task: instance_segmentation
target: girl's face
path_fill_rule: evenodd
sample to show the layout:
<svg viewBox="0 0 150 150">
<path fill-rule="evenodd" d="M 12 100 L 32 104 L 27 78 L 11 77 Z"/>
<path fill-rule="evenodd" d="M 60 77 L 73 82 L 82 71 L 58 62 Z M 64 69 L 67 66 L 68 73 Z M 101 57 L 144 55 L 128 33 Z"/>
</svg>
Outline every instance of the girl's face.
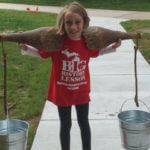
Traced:
<svg viewBox="0 0 150 150">
<path fill-rule="evenodd" d="M 64 19 L 65 19 L 64 24 L 65 30 L 67 34 L 68 37 L 73 40 L 77 40 L 81 38 L 82 33 L 84 26 L 84 21 L 83 19 L 79 14 L 71 12 L 67 11 L 69 12 L 66 12 Z"/>
</svg>

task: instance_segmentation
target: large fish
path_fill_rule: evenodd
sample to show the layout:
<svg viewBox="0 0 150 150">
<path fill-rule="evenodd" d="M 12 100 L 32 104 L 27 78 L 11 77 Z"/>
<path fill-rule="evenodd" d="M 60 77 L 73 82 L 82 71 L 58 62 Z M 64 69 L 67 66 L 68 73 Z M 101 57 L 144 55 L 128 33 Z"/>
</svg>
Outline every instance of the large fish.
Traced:
<svg viewBox="0 0 150 150">
<path fill-rule="evenodd" d="M 42 27 L 37 29 L 20 33 L 2 34 L 0 34 L 0 40 L 7 41 L 22 43 L 31 45 L 32 46 L 43 51 L 57 51 L 61 49 L 65 36 L 58 34 L 58 28 L 56 27 Z M 86 28 L 85 30 L 84 28 L 83 35 L 83 36 L 85 39 L 86 44 L 89 49 L 100 49 L 106 47 L 111 44 L 118 41 L 119 39 L 123 40 L 132 39 L 140 39 L 142 38 L 141 34 L 130 33 L 118 31 L 114 31 L 109 29 L 93 26 Z"/>
</svg>

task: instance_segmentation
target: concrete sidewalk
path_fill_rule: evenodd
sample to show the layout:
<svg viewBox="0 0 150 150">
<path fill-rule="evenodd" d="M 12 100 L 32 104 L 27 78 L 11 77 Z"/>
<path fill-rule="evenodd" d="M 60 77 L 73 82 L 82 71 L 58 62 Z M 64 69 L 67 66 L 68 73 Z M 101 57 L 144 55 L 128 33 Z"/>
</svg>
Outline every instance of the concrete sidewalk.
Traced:
<svg viewBox="0 0 150 150">
<path fill-rule="evenodd" d="M 101 56 L 95 59 L 92 59 L 90 63 L 91 81 L 92 90 L 91 95 L 90 112 L 89 117 L 91 126 L 92 134 L 92 150 L 123 150 L 121 145 L 121 141 L 119 129 L 119 122 L 117 116 L 124 101 L 128 99 L 132 100 L 124 104 L 123 110 L 132 109 L 136 107 L 133 100 L 135 94 L 134 67 L 134 51 L 133 49 L 134 43 L 130 40 L 126 41 L 123 41 L 121 47 L 119 47 L 116 53 Z M 50 102 L 46 102 L 33 144 L 31 150 L 60 150 L 59 135 L 59 121 L 57 112 L 57 108 Z M 120 24 L 121 21 L 125 21 L 125 19 L 150 19 L 150 13 L 144 12 L 120 11 L 101 10 L 87 9 L 91 19 L 91 25 L 99 26 L 115 30 L 125 31 Z M 150 107 L 150 66 L 145 60 L 139 51 L 137 56 L 138 66 L 138 76 L 139 94 L 139 98 L 142 100 Z M 81 150 L 81 144 L 80 133 L 79 128 L 77 124 L 76 115 L 74 107 L 73 106 L 72 119 L 73 117 L 71 135 L 71 150 Z M 27 6 L 34 10 L 38 6 L 24 5 L 4 4 L 0 3 L 0 9 L 6 9 L 26 10 Z M 40 11 L 49 12 L 59 13 L 60 9 L 59 7 L 53 7 L 39 6 Z M 140 108 L 147 111 L 145 107 L 141 103 Z"/>
</svg>

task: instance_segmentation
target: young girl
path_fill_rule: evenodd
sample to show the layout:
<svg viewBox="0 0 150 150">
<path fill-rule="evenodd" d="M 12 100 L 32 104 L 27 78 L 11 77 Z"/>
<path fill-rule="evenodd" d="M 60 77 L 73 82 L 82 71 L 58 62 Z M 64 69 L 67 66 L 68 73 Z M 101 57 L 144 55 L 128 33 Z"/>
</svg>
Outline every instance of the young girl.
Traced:
<svg viewBox="0 0 150 150">
<path fill-rule="evenodd" d="M 25 54 L 36 56 L 43 58 L 52 58 L 52 68 L 50 82 L 47 99 L 53 103 L 58 107 L 58 111 L 60 119 L 60 132 L 61 150 L 70 150 L 70 140 L 71 118 L 71 107 L 74 105 L 76 109 L 78 122 L 81 131 L 82 147 L 83 150 L 91 150 L 91 136 L 89 122 L 88 118 L 90 97 L 89 98 L 90 88 L 89 61 L 91 57 L 96 57 L 103 54 L 115 51 L 116 48 L 120 46 L 121 41 L 110 46 L 104 49 L 98 50 L 89 50 L 86 45 L 84 39 L 82 35 L 83 30 L 89 26 L 89 22 L 90 20 L 85 9 L 80 4 L 76 2 L 72 2 L 72 3 L 64 7 L 59 16 L 58 21 L 59 34 L 64 35 L 66 37 L 63 42 L 62 48 L 56 52 L 44 52 L 30 46 L 26 45 L 20 44 L 20 48 L 23 49 Z"/>
</svg>

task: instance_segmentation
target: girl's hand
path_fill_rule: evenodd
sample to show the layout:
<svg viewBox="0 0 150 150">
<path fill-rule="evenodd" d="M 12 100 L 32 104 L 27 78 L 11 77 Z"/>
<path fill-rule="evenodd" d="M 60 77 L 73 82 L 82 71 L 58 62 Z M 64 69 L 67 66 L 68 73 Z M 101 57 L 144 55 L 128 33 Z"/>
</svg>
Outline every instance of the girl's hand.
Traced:
<svg viewBox="0 0 150 150">
<path fill-rule="evenodd" d="M 28 48 L 26 44 L 18 43 L 19 48 L 25 51 L 27 51 Z M 19 31 L 20 35 L 23 31 Z"/>
<path fill-rule="evenodd" d="M 19 43 L 18 45 L 20 49 L 24 50 L 25 51 L 29 50 L 28 49 L 27 45 L 25 44 Z"/>
<path fill-rule="evenodd" d="M 118 42 L 114 43 L 112 46 L 113 49 L 115 49 L 119 47 L 120 45 L 121 47 L 121 39 L 119 39 Z"/>
</svg>

